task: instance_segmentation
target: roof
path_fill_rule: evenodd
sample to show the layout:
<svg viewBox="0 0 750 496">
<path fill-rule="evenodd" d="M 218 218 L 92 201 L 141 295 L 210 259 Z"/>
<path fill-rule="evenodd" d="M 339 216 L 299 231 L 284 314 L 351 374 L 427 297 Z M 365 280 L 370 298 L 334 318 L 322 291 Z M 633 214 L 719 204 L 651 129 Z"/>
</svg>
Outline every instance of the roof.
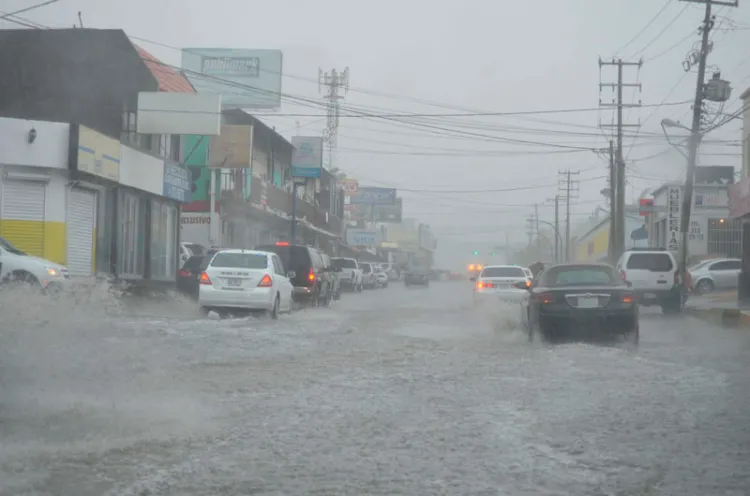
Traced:
<svg viewBox="0 0 750 496">
<path fill-rule="evenodd" d="M 133 45 L 140 56 L 143 62 L 156 79 L 159 87 L 159 91 L 165 92 L 188 93 L 195 93 L 196 91 L 185 75 L 170 66 L 163 63 L 140 46 L 133 44 Z"/>
</svg>

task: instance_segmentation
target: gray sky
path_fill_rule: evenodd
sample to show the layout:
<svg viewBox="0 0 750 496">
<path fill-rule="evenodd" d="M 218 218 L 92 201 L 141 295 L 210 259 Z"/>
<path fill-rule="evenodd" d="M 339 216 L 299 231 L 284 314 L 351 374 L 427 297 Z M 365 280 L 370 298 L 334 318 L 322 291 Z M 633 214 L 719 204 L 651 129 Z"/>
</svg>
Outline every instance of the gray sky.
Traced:
<svg viewBox="0 0 750 496">
<path fill-rule="evenodd" d="M 348 108 L 371 112 L 423 113 L 544 111 L 558 109 L 588 109 L 598 107 L 600 74 L 597 57 L 644 58 L 643 69 L 626 68 L 626 80 L 644 83 L 642 93 L 626 92 L 627 99 L 648 105 L 693 100 L 695 73 L 685 73 L 680 64 L 695 42 L 704 6 L 672 0 L 647 29 L 626 46 L 663 7 L 668 0 L 540 0 L 524 2 L 469 0 L 460 3 L 423 0 L 364 2 L 338 0 L 261 2 L 233 0 L 63 0 L 23 15 L 28 19 L 53 27 L 73 26 L 81 10 L 85 27 L 122 28 L 130 35 L 177 47 L 278 48 L 284 52 L 283 93 L 318 99 L 317 70 L 349 67 L 351 88 L 343 103 L 343 115 Z M 506 230 L 512 242 L 525 240 L 524 222 L 536 203 L 555 196 L 558 169 L 580 170 L 580 198 L 573 203 L 574 221 L 582 220 L 604 201 L 599 192 L 606 185 L 607 163 L 593 152 L 496 141 L 502 138 L 586 148 L 607 148 L 609 130 L 598 130 L 598 121 L 611 122 L 612 112 L 584 111 L 521 116 L 432 118 L 429 124 L 450 129 L 449 135 L 417 125 L 342 117 L 340 122 L 337 165 L 364 184 L 416 190 L 479 190 L 538 187 L 519 191 L 459 193 L 403 192 L 405 215 L 431 224 L 439 239 L 441 261 L 463 263 L 473 249 L 504 242 Z M 627 122 L 644 124 L 638 137 L 628 128 L 625 153 L 628 159 L 629 201 L 645 188 L 658 186 L 663 180 L 682 179 L 685 161 L 661 136 L 660 120 L 667 117 L 690 125 L 690 103 L 675 106 L 645 107 L 626 112 Z M 719 68 L 735 89 L 723 112 L 731 113 L 740 107 L 739 96 L 750 84 L 750 54 L 737 48 L 750 45 L 750 7 L 719 8 L 709 69 Z M 702 146 L 701 165 L 741 165 L 741 147 L 723 143 Z M 262 117 L 289 138 L 298 120 L 303 133 L 317 132 L 325 125 L 322 117 L 281 117 Z M 179 51 L 134 39 L 163 62 L 180 65 Z M 740 119 L 713 132 L 707 140 L 740 140 Z M 279 114 L 324 114 L 320 111 L 285 102 Z M 1 11 L 12 12 L 33 4 L 37 0 L 5 0 Z M 548 201 L 540 210 L 540 218 L 551 222 L 554 213 Z M 615 81 L 615 71 L 604 67 L 601 80 Z M 601 97 L 608 102 L 613 94 L 605 89 Z M 0 20 L 3 29 L 16 26 Z M 469 132 L 491 137 L 466 136 Z"/>
</svg>

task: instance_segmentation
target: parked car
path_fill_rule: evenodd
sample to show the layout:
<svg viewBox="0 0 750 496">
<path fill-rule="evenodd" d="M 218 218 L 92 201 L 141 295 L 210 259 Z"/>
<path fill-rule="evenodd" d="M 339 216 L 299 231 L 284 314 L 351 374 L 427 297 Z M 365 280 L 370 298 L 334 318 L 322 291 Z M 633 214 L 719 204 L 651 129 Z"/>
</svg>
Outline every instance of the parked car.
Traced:
<svg viewBox="0 0 750 496">
<path fill-rule="evenodd" d="M 29 255 L 13 245 L 7 240 L 0 236 L 0 284 L 24 284 L 44 290 L 57 291 L 63 290 L 69 286 L 71 282 L 67 267 L 42 258 Z"/>
<path fill-rule="evenodd" d="M 302 245 L 291 245 L 287 242 L 278 242 L 272 245 L 262 245 L 254 248 L 259 251 L 268 251 L 278 255 L 286 269 L 294 272 L 294 277 L 290 278 L 294 288 L 294 300 L 309 303 L 316 307 L 320 304 L 328 306 L 333 296 L 333 278 L 332 273 L 335 269 L 324 261 L 321 252 L 314 248 Z"/>
<path fill-rule="evenodd" d="M 728 258 L 718 259 L 706 260 L 690 268 L 689 271 L 692 277 L 692 289 L 698 295 L 706 294 L 716 290 L 730 290 L 738 288 L 738 279 L 742 267 L 742 263 L 740 259 Z"/>
<path fill-rule="evenodd" d="M 383 263 L 379 265 L 387 275 L 389 280 L 390 281 L 399 280 L 400 276 L 399 272 L 400 271 L 396 270 L 396 265 L 392 263 Z"/>
<path fill-rule="evenodd" d="M 331 258 L 325 253 L 321 253 L 321 257 L 323 258 L 324 262 L 324 266 L 332 269 L 330 273 L 332 281 L 332 299 L 336 301 L 340 300 L 341 296 L 341 276 L 342 270 L 334 265 Z"/>
<path fill-rule="evenodd" d="M 665 250 L 645 249 L 641 250 L 628 250 L 621 256 L 615 266 L 623 281 L 630 285 L 637 298 L 639 304 L 645 306 L 660 305 L 664 313 L 680 313 L 687 298 L 687 289 L 683 283 L 675 258 L 670 252 Z"/>
<path fill-rule="evenodd" d="M 339 274 L 341 285 L 346 288 L 354 291 L 361 292 L 363 288 L 363 279 L 361 269 L 356 259 L 352 258 L 333 258 L 332 263 L 334 267 L 341 269 Z"/>
<path fill-rule="evenodd" d="M 360 262 L 359 265 L 362 271 L 362 284 L 365 289 L 375 289 L 377 286 L 377 281 L 376 276 L 374 270 L 373 264 L 366 262 Z"/>
<path fill-rule="evenodd" d="M 295 275 L 294 271 L 285 272 L 283 263 L 277 254 L 265 251 L 237 249 L 219 251 L 214 255 L 199 278 L 199 304 L 202 312 L 206 314 L 213 310 L 222 315 L 236 311 L 265 311 L 271 319 L 277 319 L 280 312 L 292 311 L 293 287 L 290 281 Z"/>
<path fill-rule="evenodd" d="M 632 345 L 637 345 L 639 338 L 639 314 L 635 293 L 611 266 L 604 264 L 564 264 L 545 267 L 536 276 L 528 290 L 528 297 L 524 299 L 524 317 L 530 342 L 538 339 L 554 342 L 563 339 L 576 338 L 602 340 L 623 338 Z M 517 282 L 517 288 L 527 289 L 526 282 Z M 653 261 L 663 265 L 663 261 Z"/>
<path fill-rule="evenodd" d="M 374 272 L 377 286 L 385 288 L 388 286 L 389 279 L 388 274 L 384 271 L 382 267 L 378 266 L 374 266 Z"/>
<path fill-rule="evenodd" d="M 206 247 L 202 245 L 196 243 L 186 242 L 184 241 L 180 243 L 180 268 L 183 268 L 186 261 L 194 256 L 200 256 L 204 255 L 207 251 Z M 216 249 L 213 249 L 214 253 L 216 252 Z"/>
<path fill-rule="evenodd" d="M 191 256 L 186 260 L 177 274 L 176 287 L 179 292 L 189 297 L 197 300 L 199 293 L 199 280 L 201 273 L 205 271 L 209 263 L 215 254 L 222 250 L 218 248 L 211 248 L 206 250 L 201 254 Z"/>
</svg>

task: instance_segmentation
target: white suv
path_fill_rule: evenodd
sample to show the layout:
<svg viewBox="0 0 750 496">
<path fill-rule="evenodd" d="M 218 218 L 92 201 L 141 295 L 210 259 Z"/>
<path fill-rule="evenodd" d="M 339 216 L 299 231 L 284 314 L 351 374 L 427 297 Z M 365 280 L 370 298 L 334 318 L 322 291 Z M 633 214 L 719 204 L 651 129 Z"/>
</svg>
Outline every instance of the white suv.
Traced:
<svg viewBox="0 0 750 496">
<path fill-rule="evenodd" d="M 617 262 L 616 269 L 624 280 L 629 283 L 637 297 L 639 304 L 646 306 L 660 305 L 664 313 L 679 313 L 683 308 L 687 293 L 681 278 L 677 262 L 672 254 L 665 250 L 647 249 L 649 250 L 629 250 L 624 253 Z"/>
<path fill-rule="evenodd" d="M 353 258 L 339 258 L 331 258 L 333 267 L 339 268 L 342 270 L 339 274 L 340 284 L 354 291 L 361 292 L 363 288 L 363 275 L 357 260 Z"/>
</svg>

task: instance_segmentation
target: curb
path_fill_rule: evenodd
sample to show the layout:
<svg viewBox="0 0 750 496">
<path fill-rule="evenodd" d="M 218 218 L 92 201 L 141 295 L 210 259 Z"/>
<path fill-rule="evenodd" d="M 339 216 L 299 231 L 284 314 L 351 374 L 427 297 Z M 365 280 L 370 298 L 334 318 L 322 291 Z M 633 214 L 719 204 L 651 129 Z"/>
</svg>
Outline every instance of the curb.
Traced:
<svg viewBox="0 0 750 496">
<path fill-rule="evenodd" d="M 699 309 L 693 308 L 688 310 L 688 314 L 699 319 L 725 327 L 736 328 L 745 328 L 750 329 L 750 313 L 737 309 L 722 309 L 718 308 L 704 309 Z"/>
</svg>

